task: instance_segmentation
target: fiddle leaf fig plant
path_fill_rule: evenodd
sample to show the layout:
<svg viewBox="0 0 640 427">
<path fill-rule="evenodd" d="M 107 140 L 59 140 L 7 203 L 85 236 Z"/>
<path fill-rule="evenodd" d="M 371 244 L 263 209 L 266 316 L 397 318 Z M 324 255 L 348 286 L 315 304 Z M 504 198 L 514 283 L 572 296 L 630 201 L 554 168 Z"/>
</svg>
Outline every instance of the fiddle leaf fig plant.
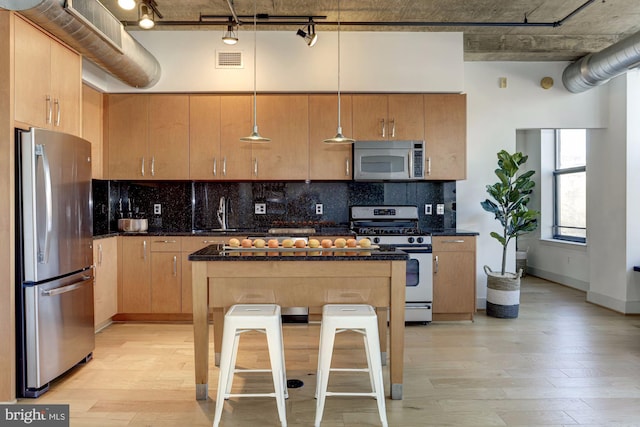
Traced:
<svg viewBox="0 0 640 427">
<path fill-rule="evenodd" d="M 509 242 L 514 238 L 533 231 L 537 228 L 539 211 L 531 210 L 527 207 L 535 184 L 531 179 L 535 172 L 531 170 L 517 176 L 521 166 L 527 161 L 528 157 L 520 152 L 511 154 L 504 150 L 497 153 L 498 161 L 498 168 L 494 171 L 499 180 L 494 184 L 486 186 L 487 192 L 493 200 L 487 199 L 481 203 L 483 209 L 493 214 L 502 226 L 502 233 L 490 232 L 491 236 L 500 242 L 503 248 L 501 274 L 505 276 L 507 250 Z"/>
</svg>

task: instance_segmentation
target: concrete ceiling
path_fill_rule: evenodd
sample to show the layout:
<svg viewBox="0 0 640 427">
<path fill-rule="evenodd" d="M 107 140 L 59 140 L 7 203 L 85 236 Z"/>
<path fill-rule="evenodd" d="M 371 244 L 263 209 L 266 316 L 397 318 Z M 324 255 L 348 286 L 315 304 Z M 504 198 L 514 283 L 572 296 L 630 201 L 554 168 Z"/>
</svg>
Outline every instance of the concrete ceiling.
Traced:
<svg viewBox="0 0 640 427">
<path fill-rule="evenodd" d="M 372 0 L 340 0 L 341 31 L 455 31 L 464 33 L 464 60 L 471 61 L 573 61 L 589 53 L 598 51 L 640 30 L 640 0 Z M 233 5 L 241 23 L 239 33 L 252 30 L 254 3 L 250 0 L 155 0 L 158 9 L 163 16 L 152 31 L 195 29 L 222 32 L 227 28 L 221 23 L 231 16 L 229 2 Z M 281 30 L 295 31 L 307 21 L 309 16 L 326 17 L 315 19 L 319 41 L 323 31 L 335 31 L 338 18 L 336 0 L 256 0 L 256 14 L 268 14 L 269 19 L 258 19 L 258 31 Z M 120 20 L 136 28 L 137 11 L 124 11 L 117 6 L 117 0 L 102 0 L 103 4 Z M 219 16 L 212 22 L 202 22 L 201 15 Z M 296 15 L 297 19 L 282 19 Z"/>
</svg>

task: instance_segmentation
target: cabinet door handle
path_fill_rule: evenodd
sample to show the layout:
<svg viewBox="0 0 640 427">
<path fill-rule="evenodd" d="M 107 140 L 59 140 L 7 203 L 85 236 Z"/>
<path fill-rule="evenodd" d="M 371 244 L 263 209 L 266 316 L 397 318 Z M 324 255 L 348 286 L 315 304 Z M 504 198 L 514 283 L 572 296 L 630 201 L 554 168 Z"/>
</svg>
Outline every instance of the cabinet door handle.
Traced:
<svg viewBox="0 0 640 427">
<path fill-rule="evenodd" d="M 143 259 L 146 260 L 147 258 L 147 243 L 145 239 L 143 242 Z"/>
<path fill-rule="evenodd" d="M 347 159 L 345 159 L 346 170 L 345 171 L 345 176 L 350 176 L 350 161 L 347 157 Z"/>
<path fill-rule="evenodd" d="M 427 175 L 431 175 L 431 159 L 429 156 L 427 159 Z"/>
<path fill-rule="evenodd" d="M 386 134 L 386 132 L 385 119 L 381 119 L 381 134 L 382 138 L 385 138 Z"/>
<path fill-rule="evenodd" d="M 155 176 L 155 156 L 152 156 L 151 167 L 151 175 L 154 176 Z"/>
<path fill-rule="evenodd" d="M 214 244 L 219 243 L 217 241 L 213 240 L 203 240 L 202 243 L 207 244 L 212 244 L 212 243 Z"/>
<path fill-rule="evenodd" d="M 392 119 L 390 119 L 391 129 L 391 133 L 390 137 L 393 138 L 395 138 L 396 123 L 394 118 Z"/>
<path fill-rule="evenodd" d="M 55 99 L 54 102 L 54 104 L 56 108 L 56 117 L 55 126 L 60 126 L 61 116 L 61 107 L 59 99 Z"/>
<path fill-rule="evenodd" d="M 173 256 L 173 276 L 177 276 L 177 256 Z"/>
<path fill-rule="evenodd" d="M 254 160 L 254 176 L 258 177 L 258 160 L 256 157 Z"/>
<path fill-rule="evenodd" d="M 145 159 L 143 155 L 141 163 L 141 174 L 144 178 L 145 174 Z"/>
<path fill-rule="evenodd" d="M 47 109 L 46 122 L 47 124 L 51 124 L 52 122 L 52 101 L 50 96 L 48 94 L 46 97 Z"/>
<path fill-rule="evenodd" d="M 214 156 L 213 163 L 213 175 L 214 177 L 217 176 L 217 160 Z"/>
<path fill-rule="evenodd" d="M 226 156 L 224 157 L 223 158 L 223 175 L 225 178 L 227 173 L 226 170 L 226 164 L 227 164 L 226 160 Z"/>
<path fill-rule="evenodd" d="M 461 239 L 457 239 L 455 240 L 443 240 L 442 243 L 452 243 L 456 244 L 461 243 L 465 243 L 465 240 Z"/>
<path fill-rule="evenodd" d="M 439 259 L 437 255 L 434 258 L 435 265 L 434 272 L 435 273 L 437 274 L 438 272 L 439 263 Z"/>
<path fill-rule="evenodd" d="M 156 240 L 155 243 L 172 244 L 178 242 L 175 240 Z"/>
<path fill-rule="evenodd" d="M 102 246 L 100 243 L 98 246 L 98 265 L 101 266 L 102 264 L 103 251 Z"/>
</svg>

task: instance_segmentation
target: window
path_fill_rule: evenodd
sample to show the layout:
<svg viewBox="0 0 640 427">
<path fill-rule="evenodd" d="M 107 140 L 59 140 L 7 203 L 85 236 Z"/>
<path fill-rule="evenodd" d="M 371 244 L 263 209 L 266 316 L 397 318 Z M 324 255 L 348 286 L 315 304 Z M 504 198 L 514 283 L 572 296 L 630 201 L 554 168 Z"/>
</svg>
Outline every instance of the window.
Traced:
<svg viewBox="0 0 640 427">
<path fill-rule="evenodd" d="M 554 216 L 553 235 L 554 239 L 565 240 L 586 243 L 586 129 L 558 129 L 555 134 L 555 168 L 553 173 L 554 181 Z"/>
</svg>

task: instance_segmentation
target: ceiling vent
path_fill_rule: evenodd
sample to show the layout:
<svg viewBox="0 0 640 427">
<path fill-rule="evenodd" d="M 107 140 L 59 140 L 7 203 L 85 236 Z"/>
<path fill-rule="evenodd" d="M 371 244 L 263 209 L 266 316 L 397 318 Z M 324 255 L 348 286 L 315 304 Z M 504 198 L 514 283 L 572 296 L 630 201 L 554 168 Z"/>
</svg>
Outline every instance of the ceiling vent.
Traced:
<svg viewBox="0 0 640 427">
<path fill-rule="evenodd" d="M 66 8 L 68 12 L 83 22 L 104 40 L 111 44 L 115 48 L 122 53 L 122 25 L 115 16 L 113 16 L 99 1 L 75 0 L 67 0 Z"/>
<path fill-rule="evenodd" d="M 243 60 L 243 56 L 241 51 L 216 51 L 216 69 L 239 69 L 244 68 Z"/>
</svg>

